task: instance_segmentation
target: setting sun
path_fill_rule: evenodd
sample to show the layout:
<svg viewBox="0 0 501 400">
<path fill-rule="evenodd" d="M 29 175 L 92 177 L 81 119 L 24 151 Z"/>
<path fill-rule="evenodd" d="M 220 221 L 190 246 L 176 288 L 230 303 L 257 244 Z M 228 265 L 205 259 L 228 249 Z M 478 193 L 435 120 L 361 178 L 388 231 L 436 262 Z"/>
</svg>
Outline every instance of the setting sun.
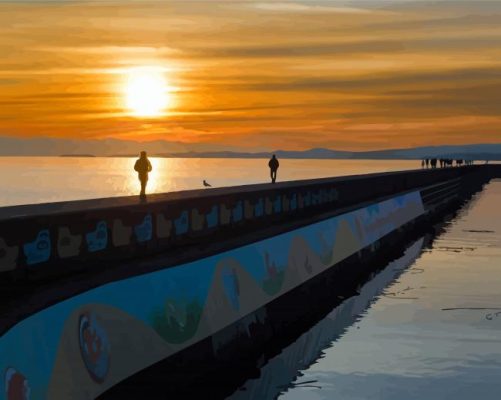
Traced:
<svg viewBox="0 0 501 400">
<path fill-rule="evenodd" d="M 141 117 L 157 117 L 163 114 L 169 102 L 168 86 L 163 73 L 159 70 L 152 67 L 142 67 L 144 68 L 131 69 L 127 74 L 127 78 L 125 92 L 127 108 L 131 111 L 134 116 Z"/>
</svg>

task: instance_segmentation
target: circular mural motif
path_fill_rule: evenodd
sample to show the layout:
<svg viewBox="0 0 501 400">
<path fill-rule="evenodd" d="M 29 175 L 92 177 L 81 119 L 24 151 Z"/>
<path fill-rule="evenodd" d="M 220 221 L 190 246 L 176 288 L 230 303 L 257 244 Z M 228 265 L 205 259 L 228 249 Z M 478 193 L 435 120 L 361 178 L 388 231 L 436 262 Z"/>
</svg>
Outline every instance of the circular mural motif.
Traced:
<svg viewBox="0 0 501 400">
<path fill-rule="evenodd" d="M 103 382 L 108 372 L 110 364 L 110 345 L 105 331 L 97 321 L 94 313 L 85 313 L 80 316 L 79 323 L 79 342 L 82 358 L 87 369 L 90 375 L 95 381 L 99 383 Z"/>
<path fill-rule="evenodd" d="M 5 380 L 6 400 L 29 400 L 31 390 L 28 384 L 27 380 L 22 374 L 18 372 L 13 368 L 8 368 L 5 373 Z"/>
<path fill-rule="evenodd" d="M 222 276 L 223 286 L 226 294 L 233 308 L 238 311 L 240 307 L 239 300 L 240 292 L 239 288 L 239 284 L 237 274 L 235 268 L 227 266 L 222 271 Z"/>
</svg>

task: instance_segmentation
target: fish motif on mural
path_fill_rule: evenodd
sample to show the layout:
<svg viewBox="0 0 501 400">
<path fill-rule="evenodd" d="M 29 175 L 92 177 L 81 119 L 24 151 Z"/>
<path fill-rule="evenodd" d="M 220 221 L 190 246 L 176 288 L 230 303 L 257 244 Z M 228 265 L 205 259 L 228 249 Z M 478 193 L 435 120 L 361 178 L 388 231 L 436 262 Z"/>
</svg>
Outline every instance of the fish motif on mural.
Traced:
<svg viewBox="0 0 501 400">
<path fill-rule="evenodd" d="M 177 235 L 179 235 L 187 233 L 188 229 L 188 212 L 184 210 L 178 218 L 174 220 L 175 231 Z"/>
<path fill-rule="evenodd" d="M 281 205 L 282 207 L 281 200 L 281 196 L 277 196 L 275 200 L 273 202 L 273 212 L 276 213 L 280 213 L 281 211 Z"/>
<path fill-rule="evenodd" d="M 94 381 L 101 383 L 105 380 L 107 374 L 110 366 L 110 345 L 105 331 L 97 321 L 94 313 L 85 313 L 80 316 L 79 323 L 79 342 L 82 358 L 87 370 Z"/>
<path fill-rule="evenodd" d="M 134 227 L 134 231 L 136 238 L 138 242 L 143 242 L 151 240 L 152 236 L 153 228 L 152 218 L 151 214 L 147 214 L 144 218 L 142 222 Z"/>
<path fill-rule="evenodd" d="M 108 234 L 107 231 L 107 223 L 104 221 L 100 221 L 97 225 L 95 231 L 86 234 L 86 239 L 89 251 L 92 252 L 99 251 L 105 249 L 107 245 Z"/>
<path fill-rule="evenodd" d="M 295 193 L 291 195 L 290 203 L 289 208 L 290 206 L 290 210 L 296 210 L 297 208 L 297 196 Z"/>
<path fill-rule="evenodd" d="M 51 251 L 51 244 L 49 231 L 46 229 L 39 232 L 35 241 L 25 244 L 23 248 L 26 259 L 27 264 L 34 264 L 43 262 L 47 261 L 50 257 Z"/>
<path fill-rule="evenodd" d="M 235 207 L 232 211 L 233 222 L 238 222 L 242 220 L 243 218 L 243 208 L 242 201 L 238 201 Z"/>
<path fill-rule="evenodd" d="M 218 224 L 219 215 L 218 214 L 218 208 L 217 206 L 213 206 L 210 212 L 206 215 L 207 225 L 208 228 L 213 228 L 217 226 Z"/>
<path fill-rule="evenodd" d="M 256 217 L 260 217 L 264 215 L 264 202 L 262 198 L 261 197 L 255 205 L 255 215 Z"/>
</svg>

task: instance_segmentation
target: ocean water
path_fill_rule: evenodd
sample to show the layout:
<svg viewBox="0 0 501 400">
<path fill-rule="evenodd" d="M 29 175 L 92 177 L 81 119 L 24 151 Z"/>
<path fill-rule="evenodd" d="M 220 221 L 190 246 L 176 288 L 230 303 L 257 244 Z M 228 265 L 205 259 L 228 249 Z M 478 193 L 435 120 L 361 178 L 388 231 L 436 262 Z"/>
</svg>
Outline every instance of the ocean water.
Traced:
<svg viewBox="0 0 501 400">
<path fill-rule="evenodd" d="M 31 157 L 0 157 L 0 206 L 108 197 L 134 195 L 139 193 L 140 187 L 137 175 L 133 169 L 135 158 L 107 158 Z M 268 159 L 183 159 L 151 158 L 153 169 L 150 176 L 147 188 L 147 193 L 158 193 L 203 188 L 202 183 L 204 179 L 214 187 L 218 187 L 269 182 Z M 329 177 L 413 169 L 420 168 L 420 161 L 396 160 L 318 160 L 282 159 L 280 163 L 277 181 L 287 181 L 301 179 Z"/>
<path fill-rule="evenodd" d="M 392 262 L 361 288 L 360 294 L 345 301 L 278 355 L 261 367 L 259 377 L 250 379 L 230 396 L 230 400 L 259 399 L 308 400 L 334 399 L 353 400 L 392 400 L 499 399 L 501 391 L 501 209 L 501 180 L 493 180 L 451 219 L 446 222 L 439 234 L 434 237 L 423 237 L 408 247 L 404 256 Z"/>
</svg>

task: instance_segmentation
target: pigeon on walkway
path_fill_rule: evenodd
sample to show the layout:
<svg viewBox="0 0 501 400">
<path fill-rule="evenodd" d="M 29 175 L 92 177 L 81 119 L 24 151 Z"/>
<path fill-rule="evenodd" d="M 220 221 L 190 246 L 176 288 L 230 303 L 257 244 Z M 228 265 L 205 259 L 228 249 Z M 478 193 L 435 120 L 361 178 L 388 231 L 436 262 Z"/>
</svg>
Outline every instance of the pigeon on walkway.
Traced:
<svg viewBox="0 0 501 400">
<path fill-rule="evenodd" d="M 204 180 L 203 179 L 203 183 L 204 187 L 211 187 L 211 185 Z"/>
</svg>

